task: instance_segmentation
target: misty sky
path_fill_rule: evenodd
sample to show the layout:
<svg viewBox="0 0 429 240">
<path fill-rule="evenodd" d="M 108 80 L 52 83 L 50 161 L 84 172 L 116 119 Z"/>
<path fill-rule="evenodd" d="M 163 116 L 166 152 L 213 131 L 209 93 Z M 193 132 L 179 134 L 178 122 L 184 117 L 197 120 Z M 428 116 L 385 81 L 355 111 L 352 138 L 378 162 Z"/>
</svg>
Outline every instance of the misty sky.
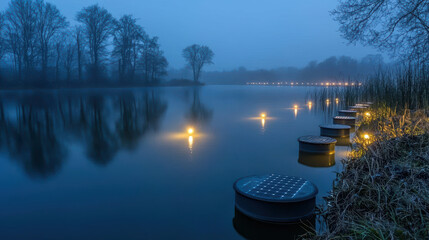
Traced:
<svg viewBox="0 0 429 240">
<path fill-rule="evenodd" d="M 297 0 L 293 1 L 279 0 L 131 0 L 51 0 L 69 20 L 74 20 L 76 13 L 83 7 L 94 3 L 98 3 L 109 11 L 117 18 L 124 14 L 131 14 L 138 18 L 140 23 L 151 36 L 157 36 L 171 67 L 180 69 L 185 64 L 181 54 L 183 48 L 194 43 L 207 45 L 215 52 L 214 65 L 206 70 L 228 70 L 242 66 L 249 69 L 270 68 L 285 66 L 293 66 L 302 67 L 312 60 L 322 60 L 333 55 L 339 56 L 344 55 L 360 58 L 368 54 L 377 53 L 374 49 L 367 47 L 348 45 L 338 31 L 338 24 L 333 21 L 329 13 L 337 5 L 337 0 Z M 9 0 L 0 0 L 0 8 L 5 10 Z"/>
</svg>

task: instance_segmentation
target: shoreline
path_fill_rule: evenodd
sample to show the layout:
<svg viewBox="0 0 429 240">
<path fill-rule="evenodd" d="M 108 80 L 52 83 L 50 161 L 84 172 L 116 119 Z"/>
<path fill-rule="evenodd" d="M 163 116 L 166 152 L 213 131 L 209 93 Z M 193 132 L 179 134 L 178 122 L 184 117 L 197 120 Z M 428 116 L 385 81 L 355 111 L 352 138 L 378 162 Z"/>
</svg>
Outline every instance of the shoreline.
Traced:
<svg viewBox="0 0 429 240">
<path fill-rule="evenodd" d="M 326 231 L 310 238 L 320 239 L 345 238 L 351 239 L 364 237 L 370 239 L 426 239 L 429 235 L 429 114 L 423 110 L 410 112 L 406 109 L 403 114 L 399 114 L 389 108 L 371 108 L 371 117 L 361 119 L 350 154 L 343 162 L 343 168 L 334 181 L 332 190 L 325 199 L 325 206 L 319 206 L 317 215 L 321 218 L 324 223 Z M 370 138 L 361 137 L 365 134 L 369 134 Z"/>
</svg>

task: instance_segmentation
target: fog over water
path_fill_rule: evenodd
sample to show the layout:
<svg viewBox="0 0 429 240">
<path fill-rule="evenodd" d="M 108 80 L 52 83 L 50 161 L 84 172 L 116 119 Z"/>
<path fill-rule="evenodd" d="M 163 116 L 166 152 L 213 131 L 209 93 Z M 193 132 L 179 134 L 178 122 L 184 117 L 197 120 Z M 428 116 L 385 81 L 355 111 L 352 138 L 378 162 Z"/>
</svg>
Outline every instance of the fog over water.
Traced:
<svg viewBox="0 0 429 240">
<path fill-rule="evenodd" d="M 206 70 L 229 70 L 243 66 L 251 70 L 263 68 L 267 69 L 287 66 L 302 67 L 312 60 L 321 61 L 331 56 L 339 56 L 344 55 L 359 59 L 368 54 L 375 54 L 376 50 L 368 47 L 348 45 L 338 31 L 338 23 L 333 21 L 329 13 L 337 4 L 337 0 L 330 0 L 320 1 L 316 0 L 296 1 L 266 0 L 268 1 L 242 0 L 228 1 L 186 0 L 182 1 L 166 0 L 148 0 L 144 1 L 132 0 L 123 1 L 107 0 L 51 0 L 73 25 L 76 13 L 84 7 L 96 3 L 104 7 L 117 18 L 125 14 L 131 14 L 138 18 L 140 23 L 150 35 L 159 37 L 159 41 L 171 68 L 182 68 L 185 64 L 181 54 L 182 49 L 191 44 L 196 43 L 208 45 L 215 52 L 214 65 L 208 66 Z M 6 9 L 9 1 L 0 1 L 0 9 Z"/>
</svg>

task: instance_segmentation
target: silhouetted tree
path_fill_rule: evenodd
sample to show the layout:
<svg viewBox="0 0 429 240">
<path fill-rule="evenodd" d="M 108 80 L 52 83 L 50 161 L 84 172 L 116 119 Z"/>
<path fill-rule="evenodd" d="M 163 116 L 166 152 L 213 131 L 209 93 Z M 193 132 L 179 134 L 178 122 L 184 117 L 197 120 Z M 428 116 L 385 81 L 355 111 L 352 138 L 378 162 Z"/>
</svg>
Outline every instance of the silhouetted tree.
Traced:
<svg viewBox="0 0 429 240">
<path fill-rule="evenodd" d="M 109 12 L 105 9 L 97 5 L 93 5 L 88 7 L 84 8 L 78 13 L 76 18 L 78 22 L 82 24 L 88 47 L 89 54 L 90 60 L 90 65 L 91 71 L 97 78 L 103 62 L 104 57 L 107 53 L 106 49 L 108 42 L 109 38 L 113 32 L 113 28 L 115 20 Z"/>
<path fill-rule="evenodd" d="M 116 22 L 115 26 L 113 43 L 114 47 L 112 55 L 118 59 L 119 71 L 119 75 L 121 80 L 127 79 L 133 81 L 136 68 L 138 57 L 139 48 L 142 43 L 143 38 L 145 34 L 142 27 L 136 23 L 137 20 L 130 15 L 125 15 Z"/>
<path fill-rule="evenodd" d="M 65 29 L 68 25 L 66 19 L 59 11 L 55 6 L 49 3 L 46 3 L 42 0 L 36 0 L 35 4 L 37 24 L 36 23 L 38 45 L 40 49 L 41 60 L 42 70 L 42 76 L 46 77 L 48 67 L 49 55 L 49 49 L 51 45 L 52 40 Z"/>
<path fill-rule="evenodd" d="M 76 26 L 74 30 L 74 34 L 76 50 L 77 59 L 78 75 L 78 80 L 81 81 L 82 81 L 83 77 L 82 74 L 83 74 L 82 70 L 83 62 L 83 54 L 84 50 L 83 39 L 83 30 L 81 26 Z"/>
<path fill-rule="evenodd" d="M 429 0 L 410 0 L 406 1 L 390 0 L 340 0 L 339 6 L 332 12 L 334 17 L 341 25 L 340 30 L 346 39 L 353 43 L 358 42 L 375 46 L 381 49 L 385 49 L 413 60 L 429 62 Z"/>
<path fill-rule="evenodd" d="M 213 51 L 208 47 L 206 46 L 202 46 L 195 44 L 188 47 L 183 50 L 183 56 L 188 63 L 188 65 L 192 68 L 194 81 L 197 82 L 199 81 L 201 71 L 204 65 L 209 64 L 213 64 L 212 60 L 214 55 Z"/>
<path fill-rule="evenodd" d="M 1 11 L 0 13 L 0 64 L 5 52 L 6 47 L 5 30 L 5 18 L 3 13 Z"/>
<path fill-rule="evenodd" d="M 158 37 L 151 38 L 146 35 L 141 51 L 142 51 L 141 63 L 143 67 L 145 81 L 155 83 L 161 76 L 166 75 L 166 70 L 168 63 L 166 59 L 163 55 L 163 51 L 161 51 L 158 42 Z"/>
<path fill-rule="evenodd" d="M 66 73 L 66 80 L 69 81 L 72 79 L 72 72 L 75 61 L 76 49 L 76 45 L 72 38 L 68 38 L 65 40 L 64 51 L 64 56 L 63 60 L 64 64 L 64 68 Z"/>
<path fill-rule="evenodd" d="M 7 31 L 8 41 L 13 54 L 15 65 L 18 69 L 19 76 L 21 76 L 23 69 L 27 75 L 34 70 L 34 65 L 37 54 L 37 15 L 35 2 L 32 0 L 12 0 L 10 3 L 5 15 L 7 21 L 6 25 Z"/>
</svg>

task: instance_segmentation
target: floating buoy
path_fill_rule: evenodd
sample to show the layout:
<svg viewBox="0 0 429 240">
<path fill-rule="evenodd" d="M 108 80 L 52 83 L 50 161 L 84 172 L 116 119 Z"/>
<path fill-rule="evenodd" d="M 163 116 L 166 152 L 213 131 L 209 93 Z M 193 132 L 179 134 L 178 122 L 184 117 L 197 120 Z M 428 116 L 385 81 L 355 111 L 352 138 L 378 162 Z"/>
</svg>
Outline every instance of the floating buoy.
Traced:
<svg viewBox="0 0 429 240">
<path fill-rule="evenodd" d="M 320 125 L 320 135 L 323 136 L 337 138 L 341 138 L 350 137 L 350 131 L 351 127 L 347 125 L 335 124 L 326 124 L 324 125 Z"/>
<path fill-rule="evenodd" d="M 357 111 L 353 110 L 339 110 L 338 112 L 340 117 L 341 116 L 345 116 L 356 117 L 357 115 Z"/>
<path fill-rule="evenodd" d="M 318 190 L 314 184 L 302 178 L 276 174 L 266 174 L 268 175 L 251 176 L 238 179 L 234 184 L 235 196 L 235 206 L 239 211 L 247 216 L 257 220 L 271 222 L 295 222 L 312 217 L 315 209 L 316 197 Z"/>
<path fill-rule="evenodd" d="M 369 107 L 364 106 L 360 106 L 354 105 L 356 106 L 350 106 L 349 108 L 350 110 L 354 110 L 360 113 L 361 112 L 367 111 L 365 110 Z"/>
<path fill-rule="evenodd" d="M 341 116 L 337 116 L 333 118 L 333 122 L 334 124 L 338 124 L 347 125 L 353 128 L 355 127 L 356 121 L 356 117 Z"/>
<path fill-rule="evenodd" d="M 299 151 L 303 152 L 321 154 L 334 154 L 335 152 L 335 145 L 337 141 L 334 139 L 329 137 L 319 136 L 304 136 L 299 138 L 298 137 L 299 145 Z"/>
<path fill-rule="evenodd" d="M 359 104 L 355 104 L 355 106 L 360 107 L 364 107 L 369 108 L 370 106 L 370 105 L 365 103 L 361 103 Z"/>
</svg>

